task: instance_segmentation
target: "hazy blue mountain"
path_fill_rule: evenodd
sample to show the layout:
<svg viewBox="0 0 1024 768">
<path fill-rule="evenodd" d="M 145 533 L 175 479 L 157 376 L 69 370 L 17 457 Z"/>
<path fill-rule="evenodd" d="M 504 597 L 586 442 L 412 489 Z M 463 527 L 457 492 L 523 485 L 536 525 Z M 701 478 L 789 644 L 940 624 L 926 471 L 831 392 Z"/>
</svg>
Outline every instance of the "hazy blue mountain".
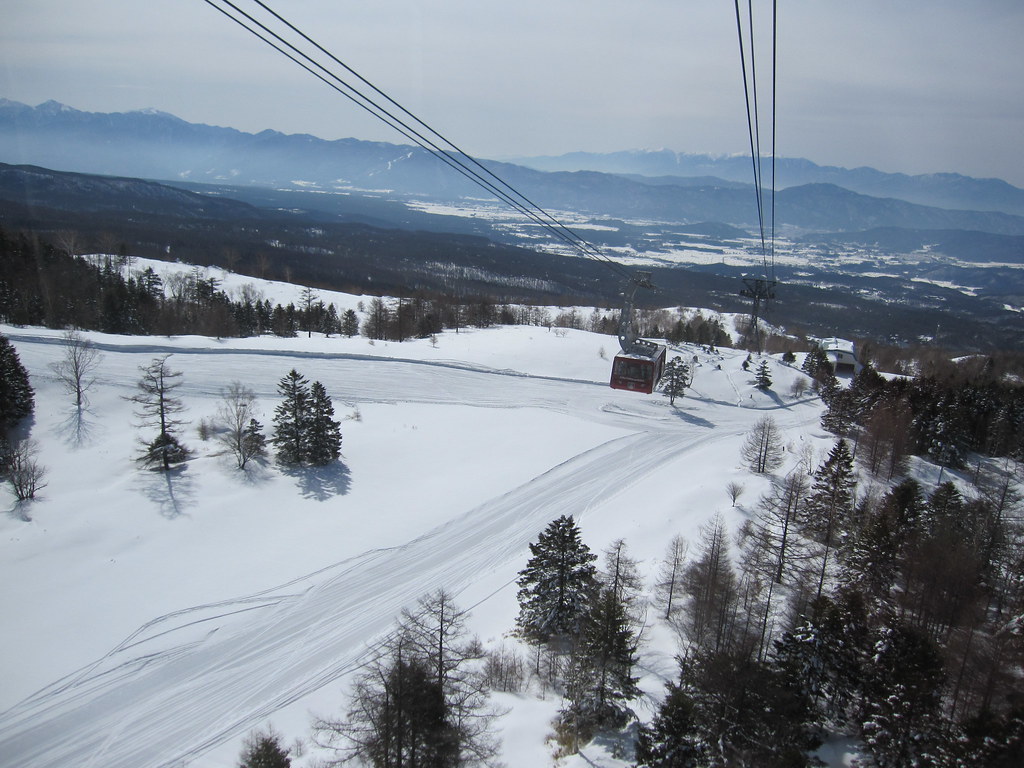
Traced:
<svg viewBox="0 0 1024 768">
<path fill-rule="evenodd" d="M 818 183 L 829 183 L 866 195 L 895 198 L 924 205 L 946 208 L 991 211 L 1024 214 L 1024 190 L 999 179 L 979 179 L 953 173 L 914 175 L 884 172 L 868 167 L 850 169 L 833 166 L 822 166 L 802 158 L 779 158 L 776 162 L 777 188 Z M 652 177 L 715 177 L 730 182 L 749 182 L 752 176 L 751 157 L 743 155 L 718 156 L 682 153 L 664 149 L 652 151 L 634 150 L 602 154 L 577 152 L 556 156 L 514 158 L 514 162 L 545 171 L 572 171 L 583 170 Z M 763 161 L 764 181 L 770 182 L 770 158 Z M 671 183 L 671 179 L 661 179 L 656 183 Z"/>
<path fill-rule="evenodd" d="M 448 202 L 483 196 L 480 188 L 420 147 L 348 139 L 327 141 L 308 135 L 287 135 L 272 131 L 250 134 L 233 129 L 189 123 L 169 114 L 152 111 L 106 114 L 82 112 L 51 101 L 35 107 L 0 99 L 0 161 L 78 172 L 185 182 L 294 189 L 341 189 L 386 190 L 389 197 L 427 197 Z M 594 217 L 646 219 L 683 224 L 718 222 L 750 229 L 758 219 L 752 186 L 741 181 L 750 176 L 749 157 L 715 158 L 666 152 L 653 153 L 579 154 L 563 156 L 569 164 L 604 158 L 606 167 L 600 170 L 546 171 L 510 163 L 484 162 L 504 179 L 547 210 L 576 210 Z M 857 231 L 880 227 L 964 229 L 1003 234 L 1024 234 L 1024 217 L 1004 211 L 1024 209 L 1024 192 L 1002 182 L 953 176 L 907 177 L 865 169 L 825 169 L 804 160 L 780 161 L 781 177 L 798 183 L 777 194 L 777 225 L 805 231 Z M 942 209 L 895 195 L 880 196 L 882 190 L 901 185 L 913 191 L 939 190 L 945 195 Z M 620 175 L 626 171 L 661 171 L 660 176 Z M 861 188 L 875 184 L 875 195 L 856 190 L 858 178 Z M 996 198 L 1007 201 L 1001 208 L 989 203 Z"/>
<path fill-rule="evenodd" d="M 259 214 L 256 208 L 243 202 L 200 194 L 156 183 L 133 178 L 86 175 L 78 173 L 55 171 L 34 166 L 13 166 L 0 163 L 0 199 L 32 208 L 40 207 L 97 213 L 107 211 L 131 211 L 137 214 L 158 214 L 183 218 L 228 217 L 237 218 L 254 217 Z"/>
</svg>

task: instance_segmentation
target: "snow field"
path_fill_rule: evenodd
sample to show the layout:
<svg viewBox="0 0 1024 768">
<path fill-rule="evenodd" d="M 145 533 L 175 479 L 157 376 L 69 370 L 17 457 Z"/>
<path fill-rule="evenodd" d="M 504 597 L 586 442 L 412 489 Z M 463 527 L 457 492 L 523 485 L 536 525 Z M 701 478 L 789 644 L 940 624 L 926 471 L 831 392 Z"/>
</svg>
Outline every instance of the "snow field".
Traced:
<svg viewBox="0 0 1024 768">
<path fill-rule="evenodd" d="M 370 645 L 416 598 L 443 585 L 472 613 L 470 626 L 487 643 L 498 642 L 512 628 L 516 611 L 514 578 L 528 558 L 527 545 L 555 516 L 573 514 L 594 552 L 621 537 L 652 579 L 669 538 L 682 532 L 695 548 L 698 527 L 718 510 L 726 514 L 731 531 L 768 484 L 740 468 L 739 444 L 756 417 L 772 412 L 794 449 L 783 472 L 795 463 L 801 438 L 824 448 L 832 441 L 817 427 L 820 405 L 785 395 L 798 372 L 773 361 L 774 392 L 760 393 L 739 366 L 746 354 L 725 350 L 716 359 L 687 347 L 683 356 L 702 358 L 692 390 L 671 409 L 665 397 L 616 392 L 606 385 L 615 338 L 534 328 L 495 328 L 400 344 L 351 339 L 261 339 L 136 338 L 89 334 L 105 355 L 82 422 L 47 367 L 62 355 L 57 331 L 3 327 L 32 377 L 38 403 L 32 433 L 40 444 L 49 484 L 29 508 L 30 523 L 17 519 L 6 488 L 0 502 L 12 512 L 0 518 L 0 607 L 18 630 L 0 635 L 4 682 L 0 698 L 0 765 L 233 766 L 246 731 L 271 721 L 289 740 L 307 735 L 310 711 L 332 715 L 343 705 L 342 691 Z M 193 424 L 214 414 L 222 387 L 235 378 L 256 391 L 269 433 L 278 380 L 292 367 L 325 385 L 343 425 L 343 461 L 331 470 L 285 472 L 272 463 L 241 474 L 213 442 L 200 442 Z M 142 365 L 170 351 L 190 425 L 182 435 L 197 457 L 171 476 L 139 470 L 132 460 L 139 436 L 128 402 Z M 535 766 L 551 750 L 542 742 L 559 701 L 530 693 L 495 697 L 510 712 L 500 722 L 508 768 Z M 650 640 L 640 656 L 649 711 L 673 668 L 674 639 L 651 615 Z M 746 486 L 735 510 L 724 489 L 731 479 Z M 597 749 L 601 764 L 617 764 Z"/>
</svg>

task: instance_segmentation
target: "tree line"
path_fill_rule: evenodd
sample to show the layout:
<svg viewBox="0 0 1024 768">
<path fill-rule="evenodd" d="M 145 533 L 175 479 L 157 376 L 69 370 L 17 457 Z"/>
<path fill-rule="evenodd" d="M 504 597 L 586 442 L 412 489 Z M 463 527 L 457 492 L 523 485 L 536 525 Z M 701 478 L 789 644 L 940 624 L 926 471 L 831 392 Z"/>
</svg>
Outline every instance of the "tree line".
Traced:
<svg viewBox="0 0 1024 768">
<path fill-rule="evenodd" d="M 133 270 L 130 256 L 75 257 L 66 250 L 23 234 L 11 235 L 0 228 L 0 320 L 13 324 L 88 330 L 135 335 L 170 335 L 193 334 L 221 337 L 244 337 L 271 334 L 287 338 L 310 333 L 353 336 L 361 333 L 369 339 L 399 341 L 414 338 L 428 338 L 445 330 L 498 325 L 531 325 L 571 328 L 615 335 L 618 327 L 618 311 L 595 309 L 588 314 L 574 307 L 554 314 L 541 307 L 501 303 L 485 296 L 472 298 L 424 292 L 390 299 L 373 297 L 356 309 L 338 310 L 334 304 L 322 302 L 313 288 L 305 288 L 298 302 L 274 304 L 250 284 L 231 296 L 201 270 L 182 271 L 163 279 L 151 268 Z M 716 318 L 660 310 L 641 310 L 638 314 L 641 335 L 683 342 L 730 346 L 729 335 Z"/>
<path fill-rule="evenodd" d="M 865 365 L 846 388 L 839 385 L 820 349 L 807 354 L 803 368 L 814 378 L 826 408 L 821 425 L 831 433 L 854 440 L 858 456 L 869 471 L 890 481 L 899 476 L 906 455 L 924 456 L 944 467 L 963 468 L 972 460 L 980 467 L 979 457 L 1001 457 L 1018 461 L 1024 458 L 1024 388 L 1014 379 L 998 373 L 993 358 L 972 358 L 958 363 L 933 361 L 924 371 L 915 376 L 882 377 L 871 365 Z"/>
</svg>

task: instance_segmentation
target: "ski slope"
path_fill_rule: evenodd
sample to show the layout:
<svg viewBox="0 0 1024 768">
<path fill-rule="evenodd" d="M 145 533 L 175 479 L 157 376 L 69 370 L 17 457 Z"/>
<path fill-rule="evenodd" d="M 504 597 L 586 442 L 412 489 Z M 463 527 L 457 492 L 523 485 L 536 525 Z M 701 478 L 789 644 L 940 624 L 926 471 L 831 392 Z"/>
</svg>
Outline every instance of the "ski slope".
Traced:
<svg viewBox="0 0 1024 768">
<path fill-rule="evenodd" d="M 48 368 L 62 355 L 58 332 L 0 326 L 17 349 L 38 394 L 34 427 L 49 481 L 23 522 L 9 495 L 0 500 L 10 511 L 0 522 L 0 608 L 18 630 L 0 637 L 4 689 L 0 694 L 0 766 L 233 766 L 244 733 L 272 721 L 294 738 L 312 709 L 327 715 L 341 706 L 345 682 L 402 610 L 441 586 L 474 612 L 469 625 L 487 642 L 501 637 L 515 622 L 515 574 L 526 563 L 529 542 L 556 516 L 573 514 L 595 552 L 621 537 L 652 574 L 667 540 L 678 532 L 695 538 L 698 526 L 719 510 L 738 520 L 723 488 L 739 478 L 751 504 L 765 485 L 740 467 L 739 446 L 754 420 L 770 410 L 787 435 L 793 463 L 801 440 L 827 446 L 816 400 L 785 395 L 798 372 L 772 361 L 775 391 L 760 393 L 740 365 L 746 353 L 681 350 L 700 359 L 692 391 L 672 408 L 665 397 L 616 392 L 605 384 L 614 340 L 579 331 L 552 332 L 542 328 L 496 328 L 401 344 L 373 344 L 364 339 L 270 339 L 133 338 L 89 334 L 104 354 L 88 410 L 80 420 Z M 140 432 L 124 399 L 133 393 L 140 365 L 169 352 L 171 368 L 183 371 L 181 394 L 192 422 L 214 415 L 222 387 L 235 378 L 255 390 L 269 428 L 279 379 L 292 367 L 325 385 L 343 422 L 343 460 L 334 468 L 284 471 L 272 464 L 244 473 L 190 428 L 183 437 L 197 457 L 171 476 L 139 470 L 132 462 Z M 502 758 L 509 768 L 533 765 L 532 752 L 507 743 Z M 652 665 L 644 686 L 657 695 L 661 673 Z"/>
</svg>

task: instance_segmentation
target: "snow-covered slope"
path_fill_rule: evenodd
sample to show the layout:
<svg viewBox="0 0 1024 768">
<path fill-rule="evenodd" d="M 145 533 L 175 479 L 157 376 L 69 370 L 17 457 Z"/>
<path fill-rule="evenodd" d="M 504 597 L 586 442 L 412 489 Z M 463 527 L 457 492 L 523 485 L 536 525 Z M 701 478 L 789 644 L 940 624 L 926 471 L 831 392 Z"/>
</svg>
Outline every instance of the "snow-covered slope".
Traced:
<svg viewBox="0 0 1024 768">
<path fill-rule="evenodd" d="M 672 408 L 666 398 L 613 391 L 606 384 L 615 339 L 582 332 L 525 327 L 475 330 L 402 344 L 338 338 L 225 340 L 87 335 L 104 353 L 97 382 L 81 420 L 48 368 L 63 354 L 57 331 L 2 327 L 28 369 L 38 398 L 33 433 L 49 480 L 23 522 L 5 488 L 0 519 L 0 610 L 13 630 L 0 634 L 0 766 L 232 766 L 243 734 L 270 721 L 290 738 L 307 735 L 310 711 L 331 715 L 343 706 L 343 690 L 375 637 L 386 631 L 402 608 L 439 586 L 454 592 L 484 642 L 498 642 L 515 620 L 515 573 L 525 565 L 528 544 L 555 516 L 573 514 L 594 551 L 621 537 L 652 574 L 669 537 L 689 535 L 718 510 L 735 525 L 766 485 L 741 467 L 739 444 L 754 420 L 770 410 L 788 436 L 791 466 L 803 441 L 825 449 L 818 401 L 784 394 L 801 374 L 772 360 L 774 391 L 763 394 L 741 368 L 745 353 L 684 348 L 679 354 L 700 360 L 692 390 Z M 181 393 L 193 424 L 214 415 L 223 386 L 237 379 L 257 392 L 265 425 L 272 420 L 278 380 L 292 368 L 326 386 L 343 421 L 343 461 L 328 470 L 284 471 L 272 463 L 244 474 L 190 427 L 183 437 L 197 457 L 170 476 L 140 470 L 133 461 L 141 434 L 128 403 L 143 364 L 164 353 L 183 375 Z M 555 703 L 524 694 L 501 699 L 510 706 L 503 760 L 511 768 L 537 765 Z M 656 630 L 644 654 L 644 690 L 658 696 L 676 650 Z M 735 479 L 747 488 L 734 510 L 724 486 Z"/>
</svg>

